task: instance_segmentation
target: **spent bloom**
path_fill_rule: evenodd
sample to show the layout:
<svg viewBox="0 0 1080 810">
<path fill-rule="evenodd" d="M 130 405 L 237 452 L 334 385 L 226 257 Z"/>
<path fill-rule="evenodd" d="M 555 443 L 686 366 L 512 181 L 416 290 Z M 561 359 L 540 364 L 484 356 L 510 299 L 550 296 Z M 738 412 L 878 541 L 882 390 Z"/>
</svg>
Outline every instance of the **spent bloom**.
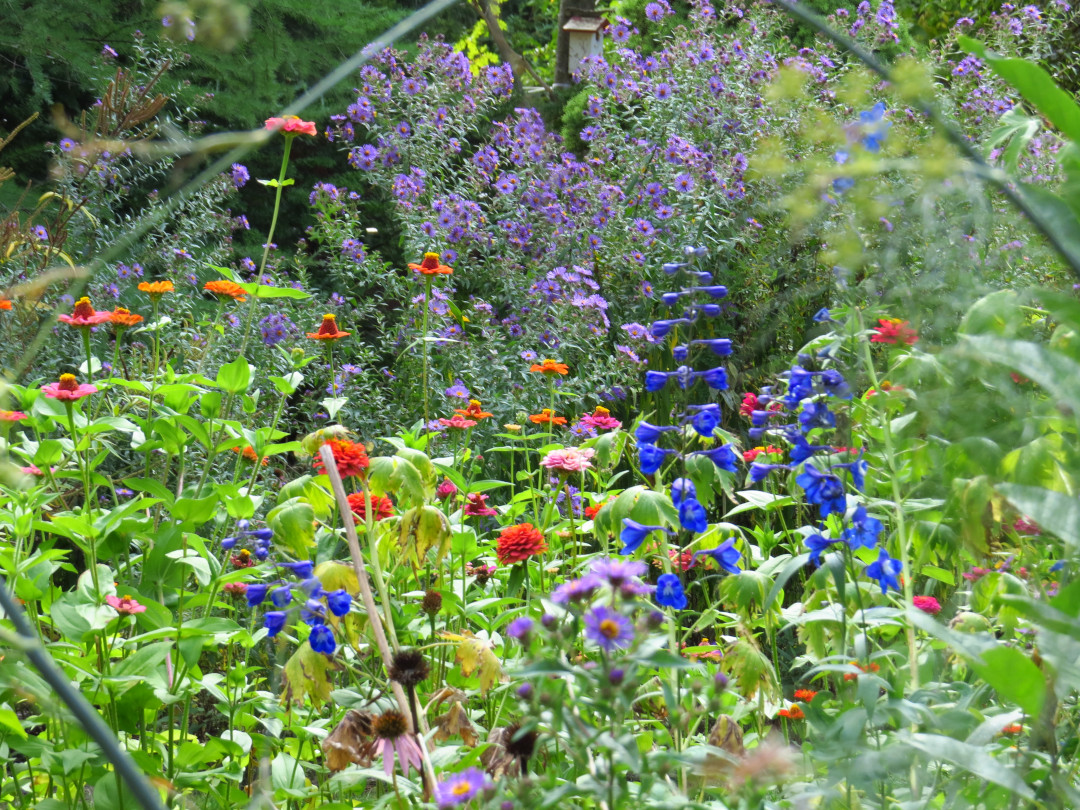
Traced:
<svg viewBox="0 0 1080 810">
<path fill-rule="evenodd" d="M 453 273 L 453 268 L 441 264 L 440 259 L 440 254 L 435 252 L 426 252 L 420 264 L 412 263 L 407 264 L 409 268 L 423 275 L 449 275 Z"/>
<path fill-rule="evenodd" d="M 329 314 L 324 314 L 322 322 L 316 332 L 305 334 L 309 339 L 320 340 L 327 340 L 332 341 L 349 336 L 352 333 L 339 330 L 336 320 L 336 315 L 327 313 Z"/>
</svg>

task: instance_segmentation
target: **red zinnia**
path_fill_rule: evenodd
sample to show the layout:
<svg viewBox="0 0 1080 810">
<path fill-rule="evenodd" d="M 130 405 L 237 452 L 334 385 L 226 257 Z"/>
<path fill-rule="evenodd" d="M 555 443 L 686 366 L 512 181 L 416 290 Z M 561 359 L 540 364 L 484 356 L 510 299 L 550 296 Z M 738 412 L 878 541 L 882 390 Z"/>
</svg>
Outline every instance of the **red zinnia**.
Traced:
<svg viewBox="0 0 1080 810">
<path fill-rule="evenodd" d="M 871 342 L 894 344 L 901 343 L 908 345 L 914 344 L 918 339 L 917 333 L 909 327 L 909 322 L 899 319 L 878 319 L 879 326 L 874 330 L 874 334 L 871 338 Z"/>
<path fill-rule="evenodd" d="M 464 514 L 468 516 L 475 516 L 479 517 L 496 515 L 498 511 L 486 504 L 487 495 L 480 493 L 472 493 L 467 496 L 466 503 L 463 510 Z"/>
<path fill-rule="evenodd" d="M 223 591 L 232 597 L 237 599 L 242 598 L 245 596 L 247 589 L 247 584 L 242 582 L 230 582 L 223 585 Z"/>
<path fill-rule="evenodd" d="M 10 311 L 13 307 L 12 302 L 8 299 L 4 298 L 0 298 L 0 310 Z"/>
<path fill-rule="evenodd" d="M 500 533 L 497 546 L 497 557 L 500 564 L 507 565 L 523 562 L 532 556 L 547 552 L 547 545 L 541 532 L 528 522 L 506 528 Z"/>
<path fill-rule="evenodd" d="M 1002 728 L 1000 734 L 1017 734 L 1022 732 L 1023 728 L 1022 724 L 1011 724 Z"/>
<path fill-rule="evenodd" d="M 339 475 L 343 478 L 354 476 L 361 476 L 368 467 L 370 462 L 365 449 L 363 445 L 346 439 L 329 439 L 324 443 L 331 448 L 337 467 Z M 320 456 L 316 455 L 313 466 L 320 472 L 325 473 L 325 467 Z"/>
<path fill-rule="evenodd" d="M 253 463 L 257 462 L 259 459 L 258 455 L 254 448 L 250 445 L 243 446 L 241 445 L 236 445 L 232 450 L 242 456 L 244 460 Z M 263 457 L 261 461 L 261 466 L 267 466 L 269 462 L 268 458 Z"/>
<path fill-rule="evenodd" d="M 585 507 L 584 512 L 586 518 L 590 520 L 594 519 L 598 513 L 608 502 L 606 500 L 601 503 Z"/>
<path fill-rule="evenodd" d="M 394 505 L 389 497 L 370 494 L 369 501 L 372 506 L 373 520 L 378 521 L 393 516 L 394 512 Z M 347 500 L 352 511 L 360 521 L 366 521 L 366 505 L 363 493 L 356 493 L 348 496 Z"/>
<path fill-rule="evenodd" d="M 807 702 L 811 702 L 818 692 L 808 689 L 799 689 L 794 691 L 794 699 Z"/>
<path fill-rule="evenodd" d="M 746 392 L 740 406 L 739 413 L 740 415 L 750 417 L 753 411 L 759 409 L 759 403 L 757 395 L 752 392 Z"/>
<path fill-rule="evenodd" d="M 871 662 L 865 667 L 855 662 L 850 663 L 863 673 L 875 673 L 880 670 L 880 666 L 876 663 Z M 845 681 L 853 681 L 857 679 L 858 675 L 854 673 L 847 673 L 843 676 Z"/>
<path fill-rule="evenodd" d="M 0 421 L 15 422 L 25 419 L 28 416 L 22 411 L 0 410 Z"/>
<path fill-rule="evenodd" d="M 490 417 L 494 414 L 483 410 L 480 401 L 476 400 L 470 400 L 466 409 L 453 409 L 455 413 L 468 420 L 482 420 Z"/>
<path fill-rule="evenodd" d="M 77 301 L 71 315 L 61 314 L 57 319 L 74 327 L 89 327 L 110 321 L 113 317 L 110 311 L 95 311 L 89 298 L 84 296 Z"/>
<path fill-rule="evenodd" d="M 943 609 L 937 599 L 931 596 L 913 596 L 913 606 L 931 615 L 936 615 Z"/>
<path fill-rule="evenodd" d="M 131 313 L 128 309 L 121 307 L 117 307 L 111 314 L 111 320 L 117 328 L 127 328 L 136 325 L 144 320 L 142 315 Z"/>
</svg>

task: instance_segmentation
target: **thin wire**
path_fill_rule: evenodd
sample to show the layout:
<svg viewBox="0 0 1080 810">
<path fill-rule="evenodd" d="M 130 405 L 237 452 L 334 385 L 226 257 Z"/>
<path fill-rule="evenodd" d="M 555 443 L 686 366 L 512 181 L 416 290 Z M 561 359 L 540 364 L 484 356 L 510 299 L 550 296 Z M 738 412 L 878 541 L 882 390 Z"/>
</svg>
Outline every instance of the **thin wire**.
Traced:
<svg viewBox="0 0 1080 810">
<path fill-rule="evenodd" d="M 264 130 L 255 130 L 235 136 L 245 140 L 216 160 L 168 197 L 164 205 L 143 217 L 105 251 L 86 265 L 86 275 L 71 286 L 71 293 L 76 299 L 82 294 L 93 275 L 175 211 L 187 199 L 210 180 L 247 154 L 252 148 L 268 141 L 275 134 Z M 282 111 L 281 116 L 297 115 L 364 64 L 399 39 L 461 0 L 432 0 L 365 46 L 328 74 Z M 29 347 L 25 351 L 12 375 L 14 380 L 20 379 L 50 336 L 60 311 L 58 306 L 43 322 Z"/>
<path fill-rule="evenodd" d="M 919 105 L 923 112 L 945 135 L 976 167 L 976 174 L 996 186 L 1012 204 L 1024 214 L 1032 224 L 1054 247 L 1076 276 L 1080 279 L 1080 260 L 1059 236 L 1046 217 L 1032 208 L 1025 195 L 1018 190 L 1013 179 L 1008 174 L 989 165 L 961 132 L 928 99 L 919 99 Z M 851 39 L 830 27 L 820 16 L 800 5 L 796 5 L 786 0 L 770 0 L 784 11 L 853 55 L 869 68 L 886 80 L 892 82 L 891 71 Z"/>
</svg>

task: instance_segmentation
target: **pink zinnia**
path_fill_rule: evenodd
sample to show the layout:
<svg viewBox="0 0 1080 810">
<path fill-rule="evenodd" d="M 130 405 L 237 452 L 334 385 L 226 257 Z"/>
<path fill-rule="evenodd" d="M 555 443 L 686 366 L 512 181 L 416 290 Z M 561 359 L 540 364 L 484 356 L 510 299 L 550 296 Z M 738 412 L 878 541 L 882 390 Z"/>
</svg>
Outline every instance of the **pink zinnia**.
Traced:
<svg viewBox="0 0 1080 810">
<path fill-rule="evenodd" d="M 77 301 L 71 315 L 62 314 L 58 316 L 59 320 L 72 326 L 82 328 L 88 327 L 111 321 L 113 314 L 109 311 L 95 311 L 88 297 L 84 296 Z"/>
<path fill-rule="evenodd" d="M 109 606 L 114 608 L 121 615 L 133 615 L 145 612 L 147 608 L 139 603 L 136 599 L 126 594 L 123 598 L 112 595 L 106 596 L 106 602 Z"/>
<path fill-rule="evenodd" d="M 614 430 L 622 427 L 622 422 L 610 416 L 610 410 L 599 405 L 592 414 L 583 415 L 579 421 L 579 424 L 598 430 Z"/>
<path fill-rule="evenodd" d="M 596 452 L 590 448 L 581 449 L 577 448 L 567 448 L 565 449 L 552 451 L 540 462 L 542 466 L 568 473 L 581 472 L 592 467 L 590 460 Z"/>
<path fill-rule="evenodd" d="M 45 396 L 63 401 L 73 401 L 98 392 L 98 388 L 90 384 L 78 384 L 76 377 L 72 374 L 62 374 L 58 382 L 44 385 L 41 389 Z"/>
<path fill-rule="evenodd" d="M 1041 534 L 1041 530 L 1037 523 L 1025 517 L 1020 517 L 1015 520 L 1011 527 L 1019 534 L 1037 536 Z"/>
<path fill-rule="evenodd" d="M 444 481 L 438 485 L 436 492 L 438 499 L 444 499 L 449 498 L 456 494 L 458 490 L 457 486 L 447 478 L 444 477 Z"/>
<path fill-rule="evenodd" d="M 471 493 L 467 498 L 466 503 L 463 510 L 465 515 L 472 516 L 490 516 L 498 514 L 496 510 L 486 505 L 487 495 L 480 493 Z"/>
<path fill-rule="evenodd" d="M 929 596 L 913 596 L 913 606 L 931 615 L 937 615 L 943 608 L 936 598 Z"/>
<path fill-rule="evenodd" d="M 460 415 L 456 415 L 450 419 L 444 418 L 439 419 L 440 424 L 446 427 L 456 429 L 467 429 L 473 427 L 478 423 L 475 420 L 467 419 Z"/>
<path fill-rule="evenodd" d="M 39 476 L 44 475 L 44 471 L 35 465 L 32 464 L 28 466 L 21 466 L 19 469 L 23 474 Z M 49 472 L 55 472 L 58 467 L 51 467 Z"/>
<path fill-rule="evenodd" d="M 22 420 L 26 418 L 26 414 L 20 411 L 0 410 L 0 421 L 15 422 Z"/>
<path fill-rule="evenodd" d="M 963 579 L 973 582 L 992 572 L 988 569 L 979 567 L 973 567 L 971 571 L 962 573 Z"/>
<path fill-rule="evenodd" d="M 286 133 L 294 133 L 315 136 L 317 132 L 314 122 L 306 122 L 302 120 L 297 116 L 286 116 L 284 117 L 272 117 L 266 120 L 265 124 L 265 128 L 269 130 L 280 130 Z"/>
</svg>

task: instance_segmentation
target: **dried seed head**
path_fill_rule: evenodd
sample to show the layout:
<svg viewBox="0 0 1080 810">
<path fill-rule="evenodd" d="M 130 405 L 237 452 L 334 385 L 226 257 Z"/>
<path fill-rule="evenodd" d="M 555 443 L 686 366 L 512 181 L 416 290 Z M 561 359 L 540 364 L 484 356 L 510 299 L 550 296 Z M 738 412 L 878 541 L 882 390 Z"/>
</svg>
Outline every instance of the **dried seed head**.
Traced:
<svg viewBox="0 0 1080 810">
<path fill-rule="evenodd" d="M 434 590 L 428 590 L 425 594 L 422 601 L 422 610 L 429 616 L 433 617 L 441 611 L 443 598 L 441 594 Z"/>
<path fill-rule="evenodd" d="M 392 658 L 389 674 L 390 679 L 399 683 L 406 688 L 414 688 L 426 679 L 430 670 L 428 663 L 421 652 L 417 650 L 403 650 L 396 653 Z"/>
</svg>

